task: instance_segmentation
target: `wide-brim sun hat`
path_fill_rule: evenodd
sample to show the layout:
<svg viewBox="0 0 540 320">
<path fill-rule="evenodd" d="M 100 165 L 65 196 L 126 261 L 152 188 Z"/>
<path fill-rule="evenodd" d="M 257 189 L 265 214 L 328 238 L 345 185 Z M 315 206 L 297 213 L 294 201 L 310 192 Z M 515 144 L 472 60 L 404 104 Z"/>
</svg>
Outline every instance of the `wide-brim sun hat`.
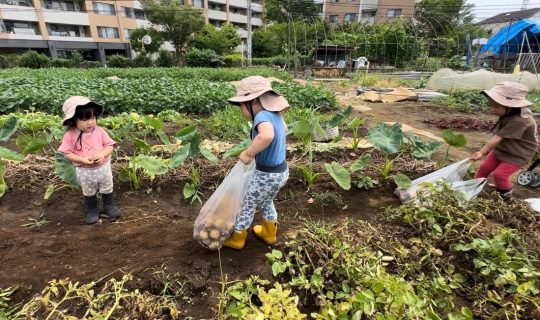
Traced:
<svg viewBox="0 0 540 320">
<path fill-rule="evenodd" d="M 487 90 L 483 90 L 481 93 L 490 98 L 497 103 L 503 106 L 510 108 L 523 108 L 532 105 L 532 103 L 526 99 L 528 92 L 528 87 L 522 84 L 514 82 L 508 81 L 504 81 L 497 84 L 492 88 Z"/>
<path fill-rule="evenodd" d="M 261 76 L 249 76 L 240 81 L 238 86 L 236 95 L 228 100 L 231 104 L 240 105 L 240 103 L 251 101 L 258 97 L 264 109 L 269 111 L 278 112 L 283 110 L 289 106 L 287 100 L 281 95 L 271 88 L 271 81 Z"/>
<path fill-rule="evenodd" d="M 92 101 L 88 98 L 83 96 L 72 96 L 65 101 L 62 108 L 64 115 L 63 121 L 63 125 L 66 125 L 67 121 L 73 118 L 75 115 L 78 107 L 94 107 L 96 110 L 96 117 L 102 114 L 104 110 L 103 106 L 97 103 Z"/>
</svg>

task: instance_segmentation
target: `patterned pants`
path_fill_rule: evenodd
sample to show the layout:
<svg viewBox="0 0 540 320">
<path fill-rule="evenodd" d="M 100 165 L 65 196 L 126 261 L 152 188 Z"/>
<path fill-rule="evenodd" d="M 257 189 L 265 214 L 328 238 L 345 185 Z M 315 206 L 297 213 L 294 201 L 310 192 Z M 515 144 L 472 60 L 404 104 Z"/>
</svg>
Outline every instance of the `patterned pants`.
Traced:
<svg viewBox="0 0 540 320">
<path fill-rule="evenodd" d="M 284 186 L 288 179 L 289 173 L 288 168 L 285 172 L 279 173 L 269 173 L 255 170 L 249 182 L 248 183 L 246 193 L 243 199 L 241 211 L 236 220 L 235 229 L 237 231 L 246 229 L 252 224 L 256 208 L 259 207 L 262 213 L 264 220 L 271 221 L 277 221 L 277 213 L 274 206 L 273 200 L 277 194 L 280 188 Z"/>
<path fill-rule="evenodd" d="M 79 180 L 84 196 L 92 197 L 96 195 L 98 191 L 103 194 L 109 194 L 113 192 L 113 179 L 111 167 L 110 163 L 108 163 L 96 168 L 88 168 L 76 167 L 77 180 Z"/>
</svg>

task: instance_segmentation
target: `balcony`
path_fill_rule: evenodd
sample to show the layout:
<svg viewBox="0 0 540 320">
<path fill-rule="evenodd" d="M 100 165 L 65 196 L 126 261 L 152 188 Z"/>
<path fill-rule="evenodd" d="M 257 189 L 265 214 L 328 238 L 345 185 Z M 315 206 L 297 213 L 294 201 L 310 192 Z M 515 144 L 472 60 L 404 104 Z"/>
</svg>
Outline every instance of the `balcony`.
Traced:
<svg viewBox="0 0 540 320">
<path fill-rule="evenodd" d="M 252 3 L 252 11 L 259 12 L 263 13 L 262 12 L 264 11 L 263 5 L 261 4 Z"/>
<path fill-rule="evenodd" d="M 34 3 L 30 0 L 0 0 L 0 5 L 4 5 L 15 6 L 30 7 L 34 7 L 33 4 Z"/>
<path fill-rule="evenodd" d="M 87 13 L 80 12 L 64 11 L 49 10 L 43 9 L 43 16 L 46 23 L 72 24 L 73 25 L 86 25 L 86 26 L 90 25 L 89 18 Z"/>
<path fill-rule="evenodd" d="M 247 0 L 229 0 L 229 6 L 239 7 L 243 8 L 247 8 Z"/>
<path fill-rule="evenodd" d="M 8 20 L 30 21 L 37 22 L 38 19 L 35 8 L 26 6 L 24 7 L 18 7 L 15 11 L 13 5 L 5 4 L 0 4 L 0 10 L 2 13 L 2 18 Z M 1 10 L 5 8 L 7 10 Z"/>
<path fill-rule="evenodd" d="M 231 22 L 240 23 L 244 24 L 247 23 L 247 17 L 246 15 L 234 14 L 230 13 L 232 14 L 229 14 L 229 18 Z"/>
<path fill-rule="evenodd" d="M 225 12 L 212 10 L 208 10 L 208 18 L 210 19 L 217 20 L 221 20 L 226 21 L 227 19 L 227 13 Z"/>
<path fill-rule="evenodd" d="M 226 5 L 227 3 L 227 1 L 225 0 L 208 0 L 208 6 L 210 7 L 212 3 L 214 3 Z"/>
<path fill-rule="evenodd" d="M 258 18 L 253 18 L 251 19 L 252 25 L 253 26 L 262 26 L 263 24 L 262 19 Z"/>
<path fill-rule="evenodd" d="M 49 40 L 62 41 L 92 41 L 92 38 L 90 36 L 90 31 L 88 26 L 80 25 L 54 24 L 47 24 L 48 31 L 49 35 Z"/>
</svg>

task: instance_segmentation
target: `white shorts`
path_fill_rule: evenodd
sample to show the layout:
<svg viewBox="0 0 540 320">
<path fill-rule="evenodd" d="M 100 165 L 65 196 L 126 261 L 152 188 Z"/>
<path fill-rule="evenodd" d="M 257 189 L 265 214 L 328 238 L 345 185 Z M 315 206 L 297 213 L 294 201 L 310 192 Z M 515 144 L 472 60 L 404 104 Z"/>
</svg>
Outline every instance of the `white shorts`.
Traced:
<svg viewBox="0 0 540 320">
<path fill-rule="evenodd" d="M 94 168 L 90 168 L 76 167 L 76 172 L 78 181 L 79 181 L 84 195 L 90 197 L 96 195 L 98 191 L 103 194 L 108 194 L 113 192 L 113 179 L 111 166 L 109 161 L 107 163 L 101 166 Z"/>
</svg>

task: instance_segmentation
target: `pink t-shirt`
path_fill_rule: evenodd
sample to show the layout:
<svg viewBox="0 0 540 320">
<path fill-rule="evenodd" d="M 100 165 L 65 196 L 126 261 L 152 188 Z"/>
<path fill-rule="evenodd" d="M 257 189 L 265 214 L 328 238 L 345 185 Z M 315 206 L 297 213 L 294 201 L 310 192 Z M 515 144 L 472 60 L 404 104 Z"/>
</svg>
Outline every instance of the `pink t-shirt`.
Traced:
<svg viewBox="0 0 540 320">
<path fill-rule="evenodd" d="M 74 154 L 83 157 L 90 157 L 98 153 L 108 146 L 113 146 L 117 143 L 110 138 L 106 131 L 97 125 L 92 132 L 84 133 L 83 132 L 81 141 L 77 141 L 81 132 L 79 129 L 75 128 L 67 130 L 64 135 L 62 142 L 58 150 L 59 151 L 65 154 Z M 104 159 L 103 163 L 107 163 L 110 159 L 110 155 Z M 83 167 L 97 167 L 101 164 L 86 166 Z M 78 163 L 74 163 L 75 166 L 83 166 Z"/>
</svg>

